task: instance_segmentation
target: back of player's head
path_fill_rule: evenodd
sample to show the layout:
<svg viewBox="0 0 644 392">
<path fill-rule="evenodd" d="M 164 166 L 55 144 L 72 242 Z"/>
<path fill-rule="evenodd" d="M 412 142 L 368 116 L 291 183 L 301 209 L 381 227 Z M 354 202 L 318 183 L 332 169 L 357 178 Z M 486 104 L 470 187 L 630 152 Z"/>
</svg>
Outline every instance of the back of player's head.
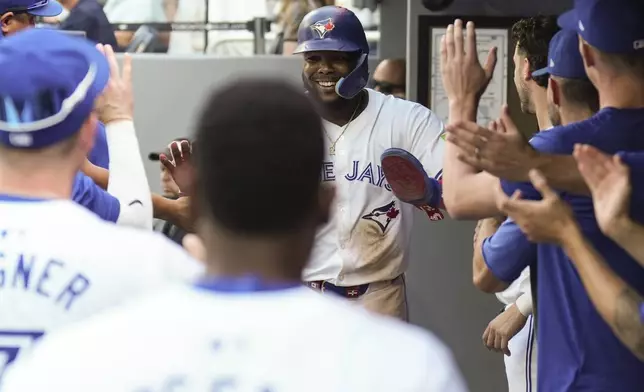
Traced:
<svg viewBox="0 0 644 392">
<path fill-rule="evenodd" d="M 197 209 L 200 216 L 212 219 L 216 225 L 232 233 L 247 236 L 269 236 L 286 234 L 299 231 L 305 223 L 317 214 L 324 143 L 321 120 L 311 103 L 301 91 L 281 81 L 260 79 L 238 80 L 213 93 L 207 101 L 198 123 L 194 150 L 197 170 L 196 190 L 198 197 Z"/>
<path fill-rule="evenodd" d="M 600 104 L 598 91 L 591 81 L 587 79 L 570 79 L 553 77 L 557 80 L 561 94 L 567 102 L 574 106 L 587 109 L 594 113 L 598 111 Z"/>
<path fill-rule="evenodd" d="M 547 66 L 547 60 L 549 43 L 552 38 L 559 30 L 557 23 L 557 18 L 553 16 L 543 16 L 538 16 L 522 19 L 513 25 L 512 30 L 512 35 L 518 53 L 526 58 L 530 66 L 530 73 Z M 533 78 L 540 87 L 547 88 L 548 76 L 536 76 Z"/>
<path fill-rule="evenodd" d="M 585 46 L 589 46 L 597 53 L 599 60 L 610 67 L 617 74 L 627 74 L 644 79 L 644 16 L 644 2 L 640 0 L 575 0 L 574 8 L 560 16 L 558 22 L 562 28 L 578 33 L 582 39 L 584 44 L 581 50 L 588 50 Z M 586 52 L 585 57 L 587 63 L 591 68 L 594 64 L 588 64 L 589 58 Z"/>
<path fill-rule="evenodd" d="M 593 112 L 597 111 L 599 107 L 599 97 L 598 92 L 587 76 L 583 60 L 579 50 L 579 39 L 577 33 L 565 30 L 558 31 L 550 42 L 547 62 L 547 66 L 533 72 L 532 77 L 550 76 L 551 80 L 555 81 L 557 85 L 550 85 L 555 89 L 557 94 L 561 94 L 567 103 L 579 107 L 587 108 Z"/>
<path fill-rule="evenodd" d="M 69 36 L 57 31 L 48 29 L 29 29 L 0 40 L 0 123 L 0 144 L 6 148 L 30 151 L 37 151 L 56 146 L 75 136 L 86 123 L 93 111 L 95 100 L 102 92 L 109 78 L 109 67 L 105 58 L 95 47 L 85 40 Z"/>
</svg>

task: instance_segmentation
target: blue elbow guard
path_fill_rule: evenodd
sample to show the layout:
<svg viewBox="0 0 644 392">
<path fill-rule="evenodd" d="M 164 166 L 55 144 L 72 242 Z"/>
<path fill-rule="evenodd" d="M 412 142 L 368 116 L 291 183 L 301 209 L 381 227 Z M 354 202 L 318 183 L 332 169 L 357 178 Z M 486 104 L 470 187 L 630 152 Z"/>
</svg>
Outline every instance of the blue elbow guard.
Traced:
<svg viewBox="0 0 644 392">
<path fill-rule="evenodd" d="M 432 207 L 439 208 L 442 198 L 442 187 L 441 183 L 437 180 L 431 177 L 426 177 L 427 184 L 424 203 Z"/>
<path fill-rule="evenodd" d="M 420 208 L 427 206 L 435 208 L 439 208 L 442 198 L 442 186 L 439 181 L 429 176 L 418 159 L 410 153 L 402 149 L 396 148 L 388 148 L 381 156 L 381 166 L 388 182 L 392 189 L 394 195 L 402 201 L 416 206 Z"/>
</svg>

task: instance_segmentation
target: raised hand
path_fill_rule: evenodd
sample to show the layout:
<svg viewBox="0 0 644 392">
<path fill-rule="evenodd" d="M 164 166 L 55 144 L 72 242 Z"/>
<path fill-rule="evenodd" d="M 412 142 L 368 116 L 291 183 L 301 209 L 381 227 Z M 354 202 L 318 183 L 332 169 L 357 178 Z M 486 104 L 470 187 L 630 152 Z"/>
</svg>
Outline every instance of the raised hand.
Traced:
<svg viewBox="0 0 644 392">
<path fill-rule="evenodd" d="M 174 141 L 168 145 L 170 156 L 164 154 L 160 154 L 159 158 L 161 162 L 166 168 L 173 178 L 179 189 L 183 195 L 191 195 L 193 192 L 194 172 L 194 168 L 192 160 L 192 146 L 190 142 L 186 140 Z"/>
<path fill-rule="evenodd" d="M 572 233 L 579 230 L 569 205 L 560 199 L 557 193 L 550 188 L 542 174 L 536 170 L 532 170 L 529 175 L 532 185 L 542 194 L 542 200 L 538 201 L 524 200 L 520 199 L 520 192 L 516 191 L 509 199 L 500 186 L 497 192 L 497 207 L 517 224 L 529 239 L 534 242 L 542 242 L 562 244 L 565 238 Z"/>
<path fill-rule="evenodd" d="M 110 122 L 121 120 L 127 120 L 132 121 L 134 114 L 134 103 L 132 88 L 132 58 L 127 54 L 124 55 L 122 71 L 120 68 L 113 49 L 110 45 L 97 44 L 96 47 L 100 52 L 104 54 L 108 62 L 110 70 L 110 78 L 108 83 L 102 94 L 96 101 L 96 109 L 100 121 L 107 125 Z"/>
<path fill-rule="evenodd" d="M 596 219 L 601 230 L 608 236 L 614 235 L 629 219 L 630 198 L 631 194 L 630 170 L 621 160 L 618 155 L 611 156 L 589 145 L 576 145 L 573 154 L 578 163 L 579 170 L 591 191 Z"/>
<path fill-rule="evenodd" d="M 479 100 L 492 78 L 497 59 L 496 54 L 498 49 L 492 48 L 489 53 L 484 67 L 479 63 L 477 47 L 475 27 L 473 22 L 468 22 L 466 28 L 466 37 L 464 38 L 462 21 L 458 18 L 453 25 L 448 26 L 446 34 L 442 37 L 440 54 L 441 60 L 441 73 L 444 87 L 451 105 L 469 104 L 473 102 L 477 105 Z"/>
</svg>

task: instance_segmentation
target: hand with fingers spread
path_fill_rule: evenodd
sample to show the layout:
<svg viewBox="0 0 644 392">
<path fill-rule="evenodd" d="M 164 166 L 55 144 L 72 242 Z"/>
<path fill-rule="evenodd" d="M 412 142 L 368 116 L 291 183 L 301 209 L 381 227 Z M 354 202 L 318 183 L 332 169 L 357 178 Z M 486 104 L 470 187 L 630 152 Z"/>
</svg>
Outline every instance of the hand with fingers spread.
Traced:
<svg viewBox="0 0 644 392">
<path fill-rule="evenodd" d="M 618 155 L 610 156 L 589 145 L 576 145 L 573 154 L 578 163 L 579 170 L 591 191 L 596 218 L 600 228 L 607 236 L 611 236 L 624 227 L 628 227 L 631 191 L 630 174 L 629 167 L 623 163 Z"/>
<path fill-rule="evenodd" d="M 497 59 L 496 54 L 496 48 L 492 48 L 489 52 L 485 66 L 481 66 L 478 56 L 475 27 L 473 22 L 468 22 L 464 36 L 463 22 L 457 18 L 453 25 L 449 25 L 446 34 L 442 37 L 440 55 L 441 59 L 441 72 L 443 84 L 451 105 L 478 105 L 478 101 L 490 82 L 492 78 Z"/>
<path fill-rule="evenodd" d="M 180 190 L 182 195 L 191 195 L 193 190 L 194 170 L 192 159 L 192 144 L 187 140 L 180 141 L 173 141 L 168 147 L 170 154 L 169 158 L 166 154 L 160 154 L 159 159 L 166 168 L 173 178 Z"/>
<path fill-rule="evenodd" d="M 529 174 L 530 179 L 535 189 L 539 191 L 542 196 L 542 201 L 521 200 L 519 191 L 517 191 L 509 198 L 500 187 L 497 191 L 497 205 L 500 211 L 508 215 L 521 229 L 530 241 L 562 244 L 566 237 L 579 232 L 579 228 L 569 205 L 560 199 L 557 193 L 550 188 L 542 174 L 537 170 L 531 170 Z"/>
<path fill-rule="evenodd" d="M 482 336 L 483 344 L 490 350 L 503 353 L 505 355 L 510 356 L 509 341 L 523 328 L 527 321 L 527 317 L 520 312 L 516 305 L 512 304 L 489 323 Z"/>
<path fill-rule="evenodd" d="M 110 78 L 108 83 L 101 96 L 96 99 L 96 110 L 99 116 L 99 120 L 105 124 L 115 121 L 124 120 L 133 121 L 134 114 L 134 110 L 132 86 L 132 58 L 127 53 L 124 57 L 122 70 L 121 71 L 113 49 L 110 45 L 97 44 L 96 48 L 105 55 L 110 67 Z"/>
<path fill-rule="evenodd" d="M 535 164 L 538 154 L 519 131 L 510 116 L 507 104 L 502 109 L 501 118 L 495 122 L 495 128 L 484 128 L 473 122 L 467 121 L 460 121 L 447 126 L 447 141 L 459 147 L 461 151 L 458 156 L 461 161 L 478 169 L 510 181 L 526 181 L 529 171 Z"/>
</svg>

